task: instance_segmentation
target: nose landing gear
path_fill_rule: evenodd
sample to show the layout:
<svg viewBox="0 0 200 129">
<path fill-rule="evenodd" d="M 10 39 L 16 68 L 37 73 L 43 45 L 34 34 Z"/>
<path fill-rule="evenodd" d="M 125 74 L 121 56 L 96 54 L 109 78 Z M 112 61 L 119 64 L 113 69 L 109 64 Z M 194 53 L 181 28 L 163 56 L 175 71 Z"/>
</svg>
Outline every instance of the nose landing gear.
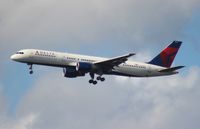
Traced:
<svg viewBox="0 0 200 129">
<path fill-rule="evenodd" d="M 32 74 L 33 74 L 33 69 L 32 64 L 28 64 L 29 68 L 29 73 Z"/>
</svg>

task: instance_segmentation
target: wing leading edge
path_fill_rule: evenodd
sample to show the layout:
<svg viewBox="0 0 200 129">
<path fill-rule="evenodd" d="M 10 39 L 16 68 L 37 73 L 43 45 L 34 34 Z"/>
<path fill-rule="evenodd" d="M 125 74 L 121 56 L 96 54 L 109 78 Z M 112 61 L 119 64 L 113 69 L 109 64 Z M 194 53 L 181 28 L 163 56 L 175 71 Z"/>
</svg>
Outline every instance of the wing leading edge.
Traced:
<svg viewBox="0 0 200 129">
<path fill-rule="evenodd" d="M 112 58 L 107 60 L 96 62 L 94 64 L 101 67 L 109 69 L 111 69 L 115 66 L 117 66 L 121 64 L 122 63 L 126 62 L 128 59 L 130 57 L 136 54 L 134 53 L 130 53 L 122 56 Z"/>
</svg>

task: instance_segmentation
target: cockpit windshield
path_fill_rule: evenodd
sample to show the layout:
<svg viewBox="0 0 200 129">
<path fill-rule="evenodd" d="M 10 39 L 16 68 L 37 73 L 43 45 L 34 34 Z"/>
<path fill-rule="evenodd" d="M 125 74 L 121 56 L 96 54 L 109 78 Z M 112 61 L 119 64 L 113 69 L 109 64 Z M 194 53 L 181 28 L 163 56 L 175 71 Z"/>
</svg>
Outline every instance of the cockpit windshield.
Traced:
<svg viewBox="0 0 200 129">
<path fill-rule="evenodd" d="M 18 52 L 15 54 L 24 54 L 24 52 Z"/>
</svg>

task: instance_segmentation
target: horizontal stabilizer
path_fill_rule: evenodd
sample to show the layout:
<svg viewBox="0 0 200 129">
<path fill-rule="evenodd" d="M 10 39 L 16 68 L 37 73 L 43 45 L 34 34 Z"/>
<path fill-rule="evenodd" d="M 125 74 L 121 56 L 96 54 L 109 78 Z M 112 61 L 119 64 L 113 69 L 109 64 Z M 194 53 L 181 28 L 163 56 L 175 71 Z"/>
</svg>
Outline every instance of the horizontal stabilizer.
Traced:
<svg viewBox="0 0 200 129">
<path fill-rule="evenodd" d="M 172 72 L 182 68 L 186 66 L 175 66 L 177 67 L 173 67 L 161 70 L 158 72 Z"/>
</svg>

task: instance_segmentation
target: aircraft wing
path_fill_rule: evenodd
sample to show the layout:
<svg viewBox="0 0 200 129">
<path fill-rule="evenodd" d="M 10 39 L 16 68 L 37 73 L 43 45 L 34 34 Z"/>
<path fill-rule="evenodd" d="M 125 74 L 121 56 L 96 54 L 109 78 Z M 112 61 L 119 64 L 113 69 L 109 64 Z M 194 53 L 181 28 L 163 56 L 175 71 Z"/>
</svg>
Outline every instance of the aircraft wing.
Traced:
<svg viewBox="0 0 200 129">
<path fill-rule="evenodd" d="M 126 62 L 128 59 L 130 57 L 136 54 L 134 53 L 130 53 L 122 56 L 117 57 L 102 61 L 96 62 L 94 64 L 101 67 L 102 68 L 112 69 L 114 66 L 117 66 L 121 64 L 122 63 Z"/>
</svg>

